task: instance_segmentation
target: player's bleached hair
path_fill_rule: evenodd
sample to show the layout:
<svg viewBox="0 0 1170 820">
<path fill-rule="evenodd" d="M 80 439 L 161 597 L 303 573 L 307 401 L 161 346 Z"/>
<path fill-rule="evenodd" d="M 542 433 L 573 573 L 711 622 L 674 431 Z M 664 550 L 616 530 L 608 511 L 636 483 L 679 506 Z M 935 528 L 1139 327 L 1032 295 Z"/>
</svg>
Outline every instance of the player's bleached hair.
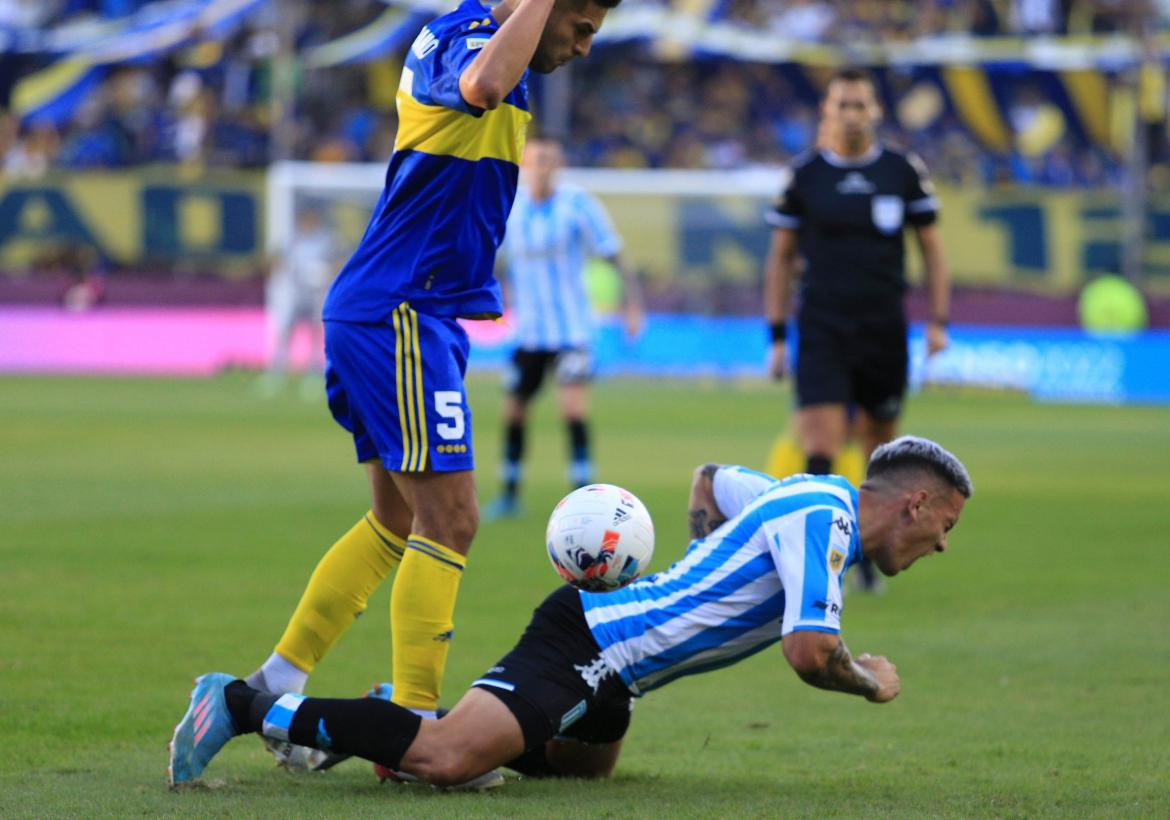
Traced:
<svg viewBox="0 0 1170 820">
<path fill-rule="evenodd" d="M 867 478 L 913 470 L 924 471 L 936 477 L 955 489 L 966 499 L 973 495 L 973 486 L 967 469 L 954 455 L 938 444 L 928 439 L 906 435 L 882 445 L 874 450 L 867 468 Z"/>
</svg>

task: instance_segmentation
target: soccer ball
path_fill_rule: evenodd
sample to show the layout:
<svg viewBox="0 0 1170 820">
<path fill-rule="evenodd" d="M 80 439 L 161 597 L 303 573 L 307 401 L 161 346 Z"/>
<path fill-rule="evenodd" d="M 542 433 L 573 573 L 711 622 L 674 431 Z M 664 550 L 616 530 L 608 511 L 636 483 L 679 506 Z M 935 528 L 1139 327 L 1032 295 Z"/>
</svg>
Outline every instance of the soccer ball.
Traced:
<svg viewBox="0 0 1170 820">
<path fill-rule="evenodd" d="M 547 551 L 554 568 L 565 581 L 577 588 L 595 592 L 605 592 L 620 588 L 639 576 L 651 562 L 654 543 L 653 523 L 643 503 L 630 492 L 611 484 L 592 484 L 574 490 L 559 502 L 550 516 L 546 532 Z"/>
</svg>

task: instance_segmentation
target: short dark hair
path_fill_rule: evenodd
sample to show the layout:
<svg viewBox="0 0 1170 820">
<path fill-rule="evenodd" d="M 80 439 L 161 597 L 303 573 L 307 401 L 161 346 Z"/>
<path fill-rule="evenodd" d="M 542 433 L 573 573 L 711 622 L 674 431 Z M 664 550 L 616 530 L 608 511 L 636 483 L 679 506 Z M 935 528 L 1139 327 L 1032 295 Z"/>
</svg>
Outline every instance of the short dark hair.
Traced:
<svg viewBox="0 0 1170 820">
<path fill-rule="evenodd" d="M 866 478 L 875 478 L 885 475 L 895 476 L 899 474 L 911 472 L 924 472 L 940 480 L 957 491 L 966 499 L 973 495 L 973 486 L 967 469 L 953 454 L 931 440 L 914 436 L 903 436 L 876 448 L 868 463 Z"/>
<path fill-rule="evenodd" d="M 827 95 L 829 89 L 834 82 L 844 82 L 848 83 L 857 82 L 864 82 L 869 84 L 876 94 L 877 90 L 876 82 L 871 74 L 864 69 L 857 67 L 843 67 L 834 72 L 825 87 L 825 94 Z"/>
<path fill-rule="evenodd" d="M 621 0 L 568 0 L 568 2 L 578 9 L 582 9 L 590 3 L 600 6 L 607 9 L 612 9 L 616 7 L 620 4 Z"/>
</svg>

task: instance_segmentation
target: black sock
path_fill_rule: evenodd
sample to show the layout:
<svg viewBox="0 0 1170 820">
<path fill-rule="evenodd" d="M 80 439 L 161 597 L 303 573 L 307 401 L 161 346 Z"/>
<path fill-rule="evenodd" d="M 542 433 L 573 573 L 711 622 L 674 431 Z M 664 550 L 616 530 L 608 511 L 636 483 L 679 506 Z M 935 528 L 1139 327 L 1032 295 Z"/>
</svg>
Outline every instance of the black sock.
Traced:
<svg viewBox="0 0 1170 820">
<path fill-rule="evenodd" d="M 570 463 L 569 472 L 570 484 L 575 487 L 583 486 L 593 481 L 593 469 L 590 457 L 590 452 L 588 426 L 584 419 L 571 419 L 566 421 L 570 451 Z"/>
<path fill-rule="evenodd" d="M 263 721 L 263 717 L 281 695 L 262 692 L 249 686 L 242 680 L 235 680 L 224 689 L 225 701 L 235 727 L 241 733 L 259 732 Z"/>
<path fill-rule="evenodd" d="M 570 448 L 570 459 L 575 462 L 589 461 L 589 440 L 587 423 L 582 419 L 569 419 L 567 424 Z"/>
<path fill-rule="evenodd" d="M 505 495 L 510 498 L 515 498 L 518 492 L 520 469 L 525 447 L 525 425 L 520 422 L 511 422 L 506 425 L 505 434 L 505 448 L 504 457 L 505 461 L 504 490 Z"/>
<path fill-rule="evenodd" d="M 355 755 L 393 769 L 397 769 L 403 756 L 417 735 L 422 719 L 410 710 L 377 698 L 337 699 L 305 698 L 297 704 L 288 729 L 288 739 L 292 743 L 329 751 Z M 259 732 L 271 707 L 282 696 L 259 692 L 236 680 L 225 689 L 225 698 L 234 723 L 242 732 Z"/>
<path fill-rule="evenodd" d="M 806 473 L 817 475 L 826 475 L 831 473 L 831 459 L 826 456 L 818 454 L 807 455 Z"/>
</svg>

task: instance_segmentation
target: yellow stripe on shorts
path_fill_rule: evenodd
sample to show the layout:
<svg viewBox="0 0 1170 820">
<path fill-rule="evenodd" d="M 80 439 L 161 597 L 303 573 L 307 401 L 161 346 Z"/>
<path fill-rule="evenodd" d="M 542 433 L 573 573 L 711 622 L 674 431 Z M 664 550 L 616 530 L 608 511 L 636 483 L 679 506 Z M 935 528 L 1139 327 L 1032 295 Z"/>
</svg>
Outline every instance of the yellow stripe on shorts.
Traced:
<svg viewBox="0 0 1170 820">
<path fill-rule="evenodd" d="M 421 443 L 419 451 L 419 460 L 416 469 L 421 472 L 425 470 L 427 465 L 428 445 L 428 436 L 425 409 L 425 397 L 423 381 L 421 358 L 418 342 L 418 318 L 416 312 L 408 308 L 411 322 L 413 355 L 415 365 L 417 413 Z"/>
<path fill-rule="evenodd" d="M 401 471 L 407 471 L 410 452 L 410 432 L 408 427 L 403 392 L 404 382 L 403 373 L 404 369 L 403 356 L 404 343 L 400 308 L 396 308 L 392 315 L 392 320 L 395 331 L 395 386 L 403 449 L 403 458 L 400 467 Z"/>
</svg>

